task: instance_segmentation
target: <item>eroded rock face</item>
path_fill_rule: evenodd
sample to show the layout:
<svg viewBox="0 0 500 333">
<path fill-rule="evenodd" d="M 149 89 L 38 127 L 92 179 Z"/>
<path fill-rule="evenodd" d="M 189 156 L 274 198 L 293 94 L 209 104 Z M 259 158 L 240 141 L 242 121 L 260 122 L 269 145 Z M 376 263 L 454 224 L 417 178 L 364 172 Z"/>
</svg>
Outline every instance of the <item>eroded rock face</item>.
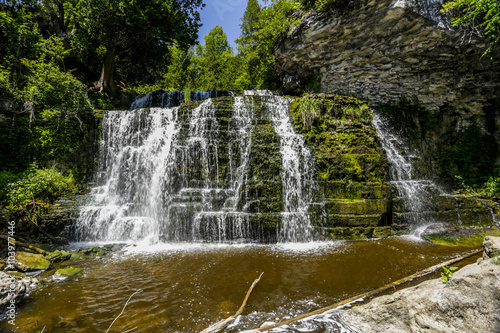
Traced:
<svg viewBox="0 0 500 333">
<path fill-rule="evenodd" d="M 456 272 L 449 282 L 445 283 L 440 279 L 429 280 L 416 286 L 399 291 L 391 295 L 379 297 L 364 305 L 358 306 L 343 312 L 343 319 L 364 333 L 384 332 L 454 332 L 500 332 L 500 266 L 493 263 L 493 259 L 489 259 L 476 264 L 471 264 Z"/>
<path fill-rule="evenodd" d="M 464 38 L 463 33 L 444 28 L 442 23 L 429 19 L 437 10 L 429 12 L 432 6 L 439 6 L 439 0 L 402 0 L 396 1 L 384 0 L 354 1 L 356 8 L 343 9 L 343 11 L 323 13 L 311 12 L 304 16 L 302 24 L 291 32 L 275 49 L 276 62 L 285 90 L 293 91 L 304 87 L 305 82 L 317 75 L 321 76 L 322 91 L 330 93 L 336 92 L 353 93 L 375 105 L 380 102 L 396 100 L 401 96 L 417 96 L 426 108 L 433 111 L 446 107 L 457 109 L 466 108 L 480 116 L 483 112 L 483 107 L 491 104 L 500 91 L 500 70 L 497 62 L 491 62 L 488 57 L 481 57 L 486 47 L 486 40 L 473 36 Z M 428 1 L 427 7 L 422 5 Z"/>
<path fill-rule="evenodd" d="M 485 237 L 483 244 L 483 259 L 494 258 L 492 257 L 499 256 L 500 254 L 500 237 L 495 237 L 487 236 L 489 237 Z"/>
</svg>

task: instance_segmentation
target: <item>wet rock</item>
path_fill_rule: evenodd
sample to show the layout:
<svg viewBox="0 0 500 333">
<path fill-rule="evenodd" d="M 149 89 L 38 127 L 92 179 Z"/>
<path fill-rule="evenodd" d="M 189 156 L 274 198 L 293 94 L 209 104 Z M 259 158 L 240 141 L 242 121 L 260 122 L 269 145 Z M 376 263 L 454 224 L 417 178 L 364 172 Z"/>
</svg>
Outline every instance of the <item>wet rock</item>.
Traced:
<svg viewBox="0 0 500 333">
<path fill-rule="evenodd" d="M 14 276 L 0 271 L 0 313 L 8 315 L 9 306 L 12 308 L 21 301 L 24 297 L 34 285 L 38 284 L 38 280 L 33 278 L 21 277 Z M 13 306 L 10 304 L 14 304 Z"/>
<path fill-rule="evenodd" d="M 494 257 L 500 255 L 500 237 L 496 237 L 488 236 L 484 238 L 483 247 L 483 259 L 493 258 Z"/>
<path fill-rule="evenodd" d="M 15 267 L 19 270 L 23 272 L 27 272 L 41 270 L 46 270 L 50 268 L 51 264 L 47 259 L 45 259 L 43 255 L 39 254 L 34 254 L 26 252 L 18 251 L 15 255 L 16 260 Z"/>
<path fill-rule="evenodd" d="M 54 277 L 55 278 L 61 278 L 70 277 L 74 276 L 83 272 L 83 269 L 81 268 L 74 268 L 70 267 L 70 268 L 59 269 L 55 272 Z"/>
<path fill-rule="evenodd" d="M 498 310 L 500 306 L 500 266 L 495 264 L 491 258 L 478 264 L 469 265 L 456 272 L 449 282 L 445 283 L 440 279 L 429 280 L 416 286 L 399 291 L 393 294 L 376 298 L 364 305 L 358 306 L 343 312 L 343 319 L 364 333 L 381 332 L 454 332 L 500 332 L 500 316 Z"/>
<path fill-rule="evenodd" d="M 58 250 L 49 253 L 44 257 L 48 260 L 53 263 L 66 261 L 70 259 L 72 254 L 69 252 L 62 250 Z"/>
<path fill-rule="evenodd" d="M 436 234 L 444 236 L 452 236 L 458 234 L 460 230 L 458 227 L 448 223 L 437 223 L 429 225 L 422 233 L 421 236 L 424 237 L 430 235 Z"/>
</svg>

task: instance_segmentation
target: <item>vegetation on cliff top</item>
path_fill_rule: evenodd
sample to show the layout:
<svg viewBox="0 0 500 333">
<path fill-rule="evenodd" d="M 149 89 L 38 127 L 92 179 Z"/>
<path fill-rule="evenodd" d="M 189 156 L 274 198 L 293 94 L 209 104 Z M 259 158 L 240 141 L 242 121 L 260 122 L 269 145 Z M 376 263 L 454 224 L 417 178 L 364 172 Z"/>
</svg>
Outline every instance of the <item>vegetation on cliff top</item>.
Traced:
<svg viewBox="0 0 500 333">
<path fill-rule="evenodd" d="M 452 22 L 454 26 L 462 26 L 468 34 L 472 34 L 476 33 L 483 34 L 490 38 L 489 46 L 485 53 L 494 57 L 498 52 L 497 48 L 500 44 L 500 3 L 496 0 L 453 0 L 443 4 L 443 12 L 452 14 Z"/>
</svg>

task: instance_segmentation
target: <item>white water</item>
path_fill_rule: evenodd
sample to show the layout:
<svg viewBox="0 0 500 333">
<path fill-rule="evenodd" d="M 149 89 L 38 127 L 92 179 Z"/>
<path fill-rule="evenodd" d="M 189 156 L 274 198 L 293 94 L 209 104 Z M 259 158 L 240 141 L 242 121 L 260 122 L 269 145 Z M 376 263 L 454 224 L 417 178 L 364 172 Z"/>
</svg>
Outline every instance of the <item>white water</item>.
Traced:
<svg viewBox="0 0 500 333">
<path fill-rule="evenodd" d="M 383 147 L 391 164 L 390 169 L 391 183 L 397 191 L 397 197 L 393 201 L 401 201 L 406 218 L 406 222 L 409 223 L 411 233 L 419 233 L 423 231 L 422 227 L 435 222 L 431 212 L 433 209 L 433 205 L 432 201 L 437 195 L 442 193 L 438 186 L 430 180 L 419 177 L 411 160 L 418 156 L 414 153 L 410 152 L 408 147 L 404 143 L 400 136 L 395 133 L 390 127 L 387 120 L 374 112 L 373 124 L 381 141 Z"/>
<path fill-rule="evenodd" d="M 99 158 L 98 181 L 100 185 L 92 190 L 91 201 L 80 211 L 78 239 L 115 241 L 136 240 L 151 237 L 151 241 L 157 241 L 159 222 L 165 214 L 163 203 L 168 194 L 165 190 L 168 185 L 168 168 L 172 143 L 178 131 L 177 118 L 177 108 L 167 109 L 136 110 L 132 112 L 120 111 L 108 111 L 103 118 L 101 147 Z"/>
<path fill-rule="evenodd" d="M 283 241 L 288 240 L 301 242 L 311 240 L 311 232 L 312 228 L 308 214 L 309 204 L 312 199 L 312 189 L 315 183 L 314 178 L 315 167 L 313 158 L 310 151 L 305 144 L 304 138 L 300 135 L 296 133 L 290 120 L 289 105 L 293 100 L 281 97 L 271 96 L 266 99 L 269 110 L 269 114 L 271 122 L 276 132 L 280 137 L 280 151 L 282 158 L 282 196 L 283 206 L 281 216 L 282 220 L 278 232 L 278 240 Z"/>
<path fill-rule="evenodd" d="M 242 195 L 247 183 L 250 156 L 252 149 L 252 138 L 254 111 L 253 96 L 235 97 L 228 121 L 226 134 L 222 133 L 215 105 L 211 99 L 207 99 L 191 111 L 177 108 L 155 108 L 126 111 L 111 111 L 104 114 L 102 140 L 100 146 L 98 187 L 94 188 L 86 206 L 82 208 L 77 224 L 77 235 L 79 240 L 94 241 L 138 241 L 147 245 L 168 241 L 207 241 L 264 240 L 261 227 L 250 224 L 252 215 L 248 211 L 247 195 Z M 311 240 L 311 229 L 308 213 L 308 204 L 311 200 L 314 168 L 310 151 L 306 148 L 303 138 L 295 133 L 290 121 L 288 107 L 291 100 L 262 93 L 263 102 L 268 110 L 268 117 L 280 138 L 280 152 L 282 156 L 282 197 L 283 205 L 277 238 L 281 242 L 302 242 Z M 150 103 L 155 97 L 139 97 L 137 104 Z M 221 169 L 219 156 L 227 156 L 226 167 Z M 204 98 L 203 92 L 195 97 Z"/>
</svg>

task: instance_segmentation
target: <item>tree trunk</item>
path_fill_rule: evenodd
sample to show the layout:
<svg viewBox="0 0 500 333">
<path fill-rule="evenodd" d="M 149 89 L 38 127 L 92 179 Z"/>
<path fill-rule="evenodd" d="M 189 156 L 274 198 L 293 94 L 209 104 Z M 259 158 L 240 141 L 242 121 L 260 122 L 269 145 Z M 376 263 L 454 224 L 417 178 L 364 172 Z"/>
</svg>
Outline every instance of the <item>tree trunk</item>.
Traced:
<svg viewBox="0 0 500 333">
<path fill-rule="evenodd" d="M 114 75 L 115 71 L 115 59 L 117 51 L 117 47 L 108 47 L 106 53 L 104 63 L 102 69 L 100 78 L 97 84 L 97 87 L 101 93 L 106 92 L 111 93 L 113 96 L 117 90 L 117 86 L 114 79 L 115 79 Z"/>
</svg>

